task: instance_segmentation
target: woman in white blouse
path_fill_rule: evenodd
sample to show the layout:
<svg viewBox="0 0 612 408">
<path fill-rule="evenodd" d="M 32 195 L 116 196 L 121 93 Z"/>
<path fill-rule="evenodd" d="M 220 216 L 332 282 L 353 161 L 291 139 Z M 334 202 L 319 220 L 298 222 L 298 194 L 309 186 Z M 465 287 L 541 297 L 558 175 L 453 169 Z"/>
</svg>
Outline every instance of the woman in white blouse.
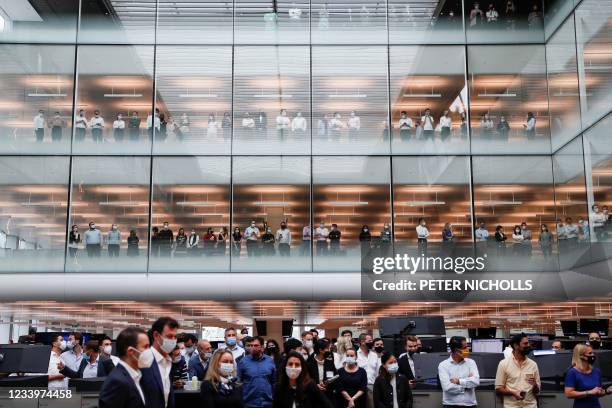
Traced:
<svg viewBox="0 0 612 408">
<path fill-rule="evenodd" d="M 533 140 L 535 136 L 536 120 L 535 116 L 532 112 L 528 112 L 527 119 L 527 123 L 523 125 L 525 129 L 525 133 L 528 140 Z"/>
<path fill-rule="evenodd" d="M 448 110 L 445 110 L 439 121 L 440 125 L 441 133 L 441 141 L 445 141 L 450 137 L 451 133 L 452 123 L 452 119 L 448 116 L 449 112 Z"/>
</svg>

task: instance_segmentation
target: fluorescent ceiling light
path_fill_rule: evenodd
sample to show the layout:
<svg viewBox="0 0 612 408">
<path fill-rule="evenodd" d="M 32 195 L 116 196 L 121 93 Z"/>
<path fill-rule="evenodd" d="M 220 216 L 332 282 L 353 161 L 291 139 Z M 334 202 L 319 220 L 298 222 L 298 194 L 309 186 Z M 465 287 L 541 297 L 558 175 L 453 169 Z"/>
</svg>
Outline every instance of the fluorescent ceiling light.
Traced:
<svg viewBox="0 0 612 408">
<path fill-rule="evenodd" d="M 331 201 L 326 204 L 328 204 L 334 206 L 353 206 L 368 205 L 369 203 L 365 201 Z"/>
<path fill-rule="evenodd" d="M 67 96 L 66 93 L 41 93 L 35 92 L 37 93 L 30 93 L 29 92 L 28 97 L 63 97 Z"/>
<path fill-rule="evenodd" d="M 489 206 L 502 205 L 520 205 L 524 203 L 521 201 L 516 201 L 496 200 L 489 200 L 487 201 L 475 201 L 474 204 L 477 205 Z"/>
<path fill-rule="evenodd" d="M 407 201 L 409 202 L 404 202 L 403 205 L 412 206 L 416 206 L 435 205 L 443 205 L 447 204 L 443 201 Z"/>
<path fill-rule="evenodd" d="M 203 207 L 214 206 L 218 205 L 218 204 L 214 202 L 204 201 L 180 201 L 176 203 L 179 206 L 186 206 Z"/>
<path fill-rule="evenodd" d="M 484 92 L 486 93 L 480 93 L 479 92 L 478 97 L 515 97 L 517 96 L 516 93 L 488 93 Z"/>
<path fill-rule="evenodd" d="M 66 206 L 67 204 L 66 202 L 54 201 L 41 201 L 39 202 L 25 202 L 21 203 L 21 205 L 26 206 Z"/>
<path fill-rule="evenodd" d="M 143 94 L 141 93 L 134 93 L 130 94 L 128 93 L 126 94 L 108 93 L 103 95 L 105 96 L 103 97 L 112 98 L 138 98 L 143 96 Z"/>
<path fill-rule="evenodd" d="M 288 99 L 293 97 L 293 95 L 289 94 L 254 94 L 253 97 L 256 98 L 281 98 Z"/>
<path fill-rule="evenodd" d="M 331 98 L 367 98 L 367 94 L 362 94 L 358 93 L 356 94 L 329 94 L 328 97 Z"/>
<path fill-rule="evenodd" d="M 580 93 L 572 92 L 561 92 L 561 91 L 554 94 L 552 95 L 555 97 L 580 97 L 581 95 Z M 594 95 L 592 93 L 587 93 L 585 96 L 589 97 Z"/>
<path fill-rule="evenodd" d="M 182 98 L 216 98 L 219 96 L 216 94 L 212 94 L 208 93 L 208 94 L 197 93 L 191 94 L 192 93 L 188 93 L 186 94 L 179 94 L 179 97 Z"/>
<path fill-rule="evenodd" d="M 282 201 L 257 201 L 259 202 L 255 202 L 254 205 L 263 206 L 280 206 L 282 207 L 287 206 L 290 204 L 288 202 Z"/>
<path fill-rule="evenodd" d="M 124 201 L 105 201 L 97 203 L 102 206 L 120 206 L 129 207 L 148 206 L 148 202 L 144 202 Z"/>
<path fill-rule="evenodd" d="M 428 94 L 427 93 L 423 94 L 417 94 L 412 93 L 408 94 L 403 94 L 403 97 L 408 98 L 441 98 L 441 94 L 440 93 L 436 93 Z"/>
</svg>

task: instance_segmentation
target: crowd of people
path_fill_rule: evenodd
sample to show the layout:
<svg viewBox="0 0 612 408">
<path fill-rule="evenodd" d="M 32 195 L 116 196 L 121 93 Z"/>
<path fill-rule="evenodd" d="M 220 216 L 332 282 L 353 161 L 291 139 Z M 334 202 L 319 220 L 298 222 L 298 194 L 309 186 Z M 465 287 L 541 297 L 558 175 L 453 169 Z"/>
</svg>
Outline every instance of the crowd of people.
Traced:
<svg viewBox="0 0 612 408">
<path fill-rule="evenodd" d="M 223 342 L 217 344 L 188 333 L 179 333 L 179 323 L 171 317 L 163 317 L 156 320 L 147 332 L 137 327 L 129 327 L 120 332 L 116 340 L 115 356 L 110 337 L 83 342 L 82 334 L 71 332 L 66 341 L 61 334 L 52 340 L 48 374 L 49 388 L 66 388 L 70 378 L 105 378 L 99 397 L 100 408 L 174 407 L 174 392 L 179 389 L 199 390 L 203 408 L 291 408 L 295 407 L 330 408 L 411 408 L 413 401 L 412 391 L 416 386 L 415 354 L 429 352 L 419 337 L 411 335 L 404 338 L 404 352 L 398 355 L 385 348 L 383 340 L 364 332 L 355 338 L 350 330 L 344 329 L 337 338 L 322 337 L 316 329 L 301 332 L 301 338 L 286 338 L 282 351 L 276 339 L 250 336 L 247 328 L 238 331 L 232 327 L 225 329 Z M 494 389 L 502 397 L 505 407 L 536 407 L 541 384 L 538 366 L 530 357 L 532 346 L 527 335 L 522 333 L 512 336 L 497 369 Z M 448 343 L 449 357 L 438 365 L 438 380 L 443 393 L 443 407 L 476 407 L 478 403 L 475 391 L 480 384 L 479 367 L 471 358 L 466 338 L 454 335 Z M 587 341 L 574 346 L 572 362 L 565 376 L 565 395 L 576 400 L 575 407 L 597 408 L 599 398 L 612 393 L 612 387 L 603 387 L 600 369 L 593 367 L 596 358 L 593 351 L 602 348 L 601 336 L 597 333 L 590 333 Z M 554 351 L 562 350 L 562 342 L 557 340 L 551 345 Z"/>
</svg>

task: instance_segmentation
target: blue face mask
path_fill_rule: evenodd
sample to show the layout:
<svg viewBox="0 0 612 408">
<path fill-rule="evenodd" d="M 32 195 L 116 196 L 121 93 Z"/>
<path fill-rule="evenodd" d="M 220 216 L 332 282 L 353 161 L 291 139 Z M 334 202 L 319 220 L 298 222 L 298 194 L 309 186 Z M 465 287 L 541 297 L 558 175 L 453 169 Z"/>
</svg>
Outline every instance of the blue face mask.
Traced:
<svg viewBox="0 0 612 408">
<path fill-rule="evenodd" d="M 397 363 L 393 363 L 389 365 L 388 364 L 387 371 L 391 374 L 395 374 L 398 372 L 399 368 L 398 364 Z"/>
<path fill-rule="evenodd" d="M 229 346 L 235 346 L 237 342 L 236 337 L 228 337 L 226 344 Z"/>
</svg>

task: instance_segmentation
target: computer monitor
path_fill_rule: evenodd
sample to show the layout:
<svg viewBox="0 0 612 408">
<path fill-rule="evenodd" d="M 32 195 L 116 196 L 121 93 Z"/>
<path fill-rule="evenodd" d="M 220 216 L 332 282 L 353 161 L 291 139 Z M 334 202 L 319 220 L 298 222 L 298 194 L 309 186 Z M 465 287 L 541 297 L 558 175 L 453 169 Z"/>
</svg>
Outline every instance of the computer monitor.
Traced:
<svg viewBox="0 0 612 408">
<path fill-rule="evenodd" d="M 580 334 L 587 335 L 590 333 L 594 332 L 598 333 L 602 336 L 608 336 L 609 319 L 581 319 L 579 324 Z"/>
<path fill-rule="evenodd" d="M 563 320 L 565 321 L 560 321 L 562 330 L 564 336 L 574 336 L 578 335 L 578 321 L 574 320 Z"/>
<path fill-rule="evenodd" d="M 503 353 L 503 339 L 473 339 L 471 343 L 471 348 L 472 352 L 477 353 Z"/>
<path fill-rule="evenodd" d="M 496 327 L 488 327 L 486 328 L 479 328 L 469 329 L 468 332 L 470 338 L 473 339 L 494 339 L 496 336 Z"/>
</svg>

